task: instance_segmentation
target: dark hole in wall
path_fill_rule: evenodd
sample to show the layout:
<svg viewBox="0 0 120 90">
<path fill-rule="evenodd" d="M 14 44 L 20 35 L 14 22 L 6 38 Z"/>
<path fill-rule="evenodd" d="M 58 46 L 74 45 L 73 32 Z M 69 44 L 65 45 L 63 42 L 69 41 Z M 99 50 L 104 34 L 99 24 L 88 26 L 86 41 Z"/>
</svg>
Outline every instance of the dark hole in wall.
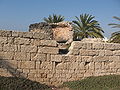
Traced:
<svg viewBox="0 0 120 90">
<path fill-rule="evenodd" d="M 55 67 L 60 63 L 62 62 L 55 62 Z"/>
<path fill-rule="evenodd" d="M 85 62 L 85 66 L 89 64 L 91 62 Z"/>
<path fill-rule="evenodd" d="M 59 54 L 67 54 L 69 52 L 68 49 L 59 49 Z"/>
</svg>

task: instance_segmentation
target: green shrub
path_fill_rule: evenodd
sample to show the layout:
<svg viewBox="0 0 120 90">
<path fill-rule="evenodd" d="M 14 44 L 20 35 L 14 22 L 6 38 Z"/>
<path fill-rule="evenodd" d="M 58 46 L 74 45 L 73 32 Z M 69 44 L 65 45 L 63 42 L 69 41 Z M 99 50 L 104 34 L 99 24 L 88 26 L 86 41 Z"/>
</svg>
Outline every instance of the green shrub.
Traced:
<svg viewBox="0 0 120 90">
<path fill-rule="evenodd" d="M 94 77 L 89 77 L 85 79 L 78 81 L 65 82 L 63 85 L 65 87 L 69 87 L 70 89 L 71 90 L 71 89 L 74 90 L 120 90 L 120 75 L 110 75 L 106 76 L 102 76 Z"/>
<path fill-rule="evenodd" d="M 41 84 L 35 81 L 30 81 L 32 80 L 22 78 L 14 77 L 6 77 L 0 76 L 0 90 L 50 90 L 52 89 L 48 86 L 43 84 Z"/>
</svg>

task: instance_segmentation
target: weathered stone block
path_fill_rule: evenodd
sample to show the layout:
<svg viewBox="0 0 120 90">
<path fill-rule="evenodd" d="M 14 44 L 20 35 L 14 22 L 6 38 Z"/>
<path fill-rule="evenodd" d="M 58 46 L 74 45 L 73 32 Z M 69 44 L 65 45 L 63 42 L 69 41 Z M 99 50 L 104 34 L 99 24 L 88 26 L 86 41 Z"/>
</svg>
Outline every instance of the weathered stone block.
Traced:
<svg viewBox="0 0 120 90">
<path fill-rule="evenodd" d="M 22 52 L 15 52 L 15 54 L 14 59 L 17 60 L 30 60 L 30 53 Z"/>
<path fill-rule="evenodd" d="M 0 36 L 4 37 L 11 36 L 12 36 L 12 31 L 8 31 L 0 30 Z"/>
<path fill-rule="evenodd" d="M 40 40 L 44 39 L 45 36 L 44 35 L 46 34 L 39 32 L 40 33 L 36 32 L 34 33 L 33 34 L 33 38 L 38 39 L 42 39 Z"/>
<path fill-rule="evenodd" d="M 0 44 L 6 44 L 7 42 L 7 37 L 0 37 Z"/>
<path fill-rule="evenodd" d="M 104 46 L 105 49 L 110 50 L 120 50 L 120 44 L 110 43 L 105 43 Z"/>
<path fill-rule="evenodd" d="M 109 56 L 109 60 L 112 61 L 120 61 L 120 57 L 118 56 Z"/>
<path fill-rule="evenodd" d="M 21 68 L 28 69 L 26 68 L 30 69 L 34 69 L 35 67 L 35 62 L 33 61 L 21 61 Z"/>
<path fill-rule="evenodd" d="M 23 45 L 23 44 L 27 45 L 30 44 L 30 39 L 24 38 L 15 38 L 15 39 L 14 43 L 17 44 Z"/>
<path fill-rule="evenodd" d="M 93 61 L 93 58 L 90 56 L 81 56 L 81 60 L 84 62 L 89 62 Z"/>
<path fill-rule="evenodd" d="M 100 62 L 95 62 L 95 70 L 101 69 L 102 67 L 102 63 Z"/>
<path fill-rule="evenodd" d="M 99 53 L 98 56 L 105 56 L 105 50 L 98 50 Z"/>
<path fill-rule="evenodd" d="M 101 49 L 99 50 L 104 49 L 104 43 L 93 43 L 93 49 L 97 50 Z"/>
<path fill-rule="evenodd" d="M 76 60 L 77 62 L 81 62 L 82 60 L 82 56 L 76 56 Z"/>
<path fill-rule="evenodd" d="M 6 43 L 3 47 L 3 51 L 8 52 L 14 52 L 18 50 L 17 47 L 17 45 L 7 44 Z"/>
<path fill-rule="evenodd" d="M 4 50 L 3 49 L 3 47 L 1 43 L 0 45 L 0 51 Z"/>
<path fill-rule="evenodd" d="M 93 43 L 87 43 L 87 49 L 89 50 L 93 49 L 92 48 Z"/>
<path fill-rule="evenodd" d="M 21 46 L 21 52 L 37 52 L 37 46 L 32 46 L 28 45 L 30 46 L 22 45 Z"/>
<path fill-rule="evenodd" d="M 9 60 L 13 60 L 14 56 L 14 52 L 1 52 L 0 55 L 1 55 L 1 59 L 2 59 L 5 60 L 3 59 Z"/>
<path fill-rule="evenodd" d="M 93 59 L 93 61 L 104 62 L 105 61 L 109 61 L 109 56 L 94 56 Z"/>
<path fill-rule="evenodd" d="M 89 65 L 89 70 L 94 70 L 95 69 L 95 65 L 94 62 L 90 62 Z"/>
<path fill-rule="evenodd" d="M 13 31 L 12 32 L 12 36 L 14 37 L 18 37 L 19 36 L 19 32 Z"/>
<path fill-rule="evenodd" d="M 81 49 L 80 51 L 80 55 L 83 56 L 96 56 L 100 53 L 96 50 L 87 50 Z"/>
<path fill-rule="evenodd" d="M 86 49 L 87 47 L 87 43 L 85 43 L 78 41 L 73 41 L 71 44 L 70 48 L 73 49 Z"/>
<path fill-rule="evenodd" d="M 46 54 L 44 54 L 36 53 L 38 54 L 34 55 L 35 56 L 31 58 L 31 60 L 40 61 L 46 61 L 47 59 L 47 58 Z"/>
<path fill-rule="evenodd" d="M 51 54 L 47 54 L 47 61 L 51 61 Z"/>
<path fill-rule="evenodd" d="M 41 40 L 40 43 L 41 46 L 55 46 L 56 47 L 57 46 L 57 42 L 54 40 Z"/>
<path fill-rule="evenodd" d="M 80 51 L 78 50 L 80 49 L 73 49 L 69 50 L 70 51 L 66 54 L 69 55 L 78 55 Z"/>
<path fill-rule="evenodd" d="M 118 56 L 120 56 L 120 50 L 115 50 L 117 51 L 113 51 L 113 55 Z"/>
<path fill-rule="evenodd" d="M 33 33 L 29 32 L 23 32 L 23 37 L 26 38 L 32 38 L 33 37 Z"/>
<path fill-rule="evenodd" d="M 60 62 L 62 62 L 62 55 L 51 55 L 51 61 Z"/>
<path fill-rule="evenodd" d="M 43 53 L 54 54 L 58 54 L 59 52 L 59 48 L 53 47 L 39 47 L 38 50 L 39 53 Z"/>
<path fill-rule="evenodd" d="M 113 51 L 107 50 L 105 50 L 105 56 L 112 56 L 113 55 Z"/>
<path fill-rule="evenodd" d="M 42 62 L 41 64 L 41 68 L 44 69 L 50 69 L 51 71 L 52 67 L 52 62 Z"/>
<path fill-rule="evenodd" d="M 39 61 L 36 61 L 36 69 L 40 69 L 41 67 L 41 63 L 43 62 Z"/>
<path fill-rule="evenodd" d="M 85 70 L 86 69 L 85 64 L 85 62 L 81 62 L 80 64 L 79 62 L 78 69 L 81 70 Z"/>
</svg>

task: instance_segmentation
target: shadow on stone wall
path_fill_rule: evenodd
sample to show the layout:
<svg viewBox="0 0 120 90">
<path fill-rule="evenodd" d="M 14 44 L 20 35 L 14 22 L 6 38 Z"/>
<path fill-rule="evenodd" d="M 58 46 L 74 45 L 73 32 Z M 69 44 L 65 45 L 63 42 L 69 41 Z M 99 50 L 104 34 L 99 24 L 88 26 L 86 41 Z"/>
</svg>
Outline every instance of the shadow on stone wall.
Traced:
<svg viewBox="0 0 120 90">
<path fill-rule="evenodd" d="M 20 71 L 17 70 L 17 68 L 14 68 L 11 63 L 10 63 L 6 60 L 2 59 L 2 57 L 0 57 L 0 68 L 8 70 L 6 71 L 8 72 L 14 77 L 16 77 L 25 78 L 24 73 Z"/>
</svg>

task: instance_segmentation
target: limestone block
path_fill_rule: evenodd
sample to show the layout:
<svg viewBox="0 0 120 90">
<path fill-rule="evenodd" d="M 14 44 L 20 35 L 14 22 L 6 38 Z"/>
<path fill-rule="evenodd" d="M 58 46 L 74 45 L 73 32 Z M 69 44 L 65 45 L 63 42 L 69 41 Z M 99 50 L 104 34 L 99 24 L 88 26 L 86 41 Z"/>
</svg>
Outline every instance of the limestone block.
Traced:
<svg viewBox="0 0 120 90">
<path fill-rule="evenodd" d="M 93 60 L 92 56 L 81 56 L 81 60 L 84 62 L 89 62 L 93 61 Z"/>
<path fill-rule="evenodd" d="M 109 60 L 112 61 L 120 61 L 120 57 L 118 56 L 109 56 Z"/>
<path fill-rule="evenodd" d="M 85 62 L 81 62 L 80 64 L 79 62 L 78 69 L 81 70 L 85 70 L 86 69 L 85 66 Z"/>
<path fill-rule="evenodd" d="M 13 52 L 18 51 L 17 46 L 18 45 L 6 44 L 3 46 L 3 51 L 8 52 Z"/>
<path fill-rule="evenodd" d="M 87 49 L 90 50 L 92 49 L 93 43 L 87 43 Z"/>
<path fill-rule="evenodd" d="M 94 70 L 95 69 L 95 65 L 94 62 L 90 62 L 89 65 L 89 70 Z"/>
<path fill-rule="evenodd" d="M 109 50 L 105 50 L 105 56 L 112 56 L 113 55 L 113 51 Z"/>
<path fill-rule="evenodd" d="M 102 67 L 102 63 L 100 62 L 95 62 L 95 70 L 101 69 Z"/>
<path fill-rule="evenodd" d="M 98 50 L 104 49 L 104 43 L 93 43 L 93 49 Z"/>
<path fill-rule="evenodd" d="M 14 44 L 14 37 L 8 37 L 7 39 L 9 44 Z"/>
<path fill-rule="evenodd" d="M 27 45 L 30 44 L 30 39 L 24 38 L 15 38 L 15 39 L 14 43 L 17 44 L 23 45 L 23 44 Z"/>
<path fill-rule="evenodd" d="M 98 54 L 99 52 L 98 56 L 105 56 L 105 50 L 98 50 Z"/>
<path fill-rule="evenodd" d="M 0 37 L 0 44 L 6 44 L 7 42 L 7 37 Z"/>
<path fill-rule="evenodd" d="M 32 52 L 30 53 L 35 52 L 37 52 L 37 46 L 32 46 L 28 45 L 30 46 L 22 45 L 21 46 L 21 52 Z"/>
<path fill-rule="evenodd" d="M 120 50 L 120 44 L 112 43 L 106 43 L 105 45 L 104 43 L 104 48 L 108 50 Z"/>
<path fill-rule="evenodd" d="M 85 43 L 78 41 L 73 41 L 71 44 L 70 48 L 73 49 L 86 49 L 87 47 L 87 43 Z"/>
<path fill-rule="evenodd" d="M 29 32 L 23 32 L 23 37 L 26 38 L 32 38 L 33 37 L 33 33 Z"/>
<path fill-rule="evenodd" d="M 44 33 L 38 32 L 40 33 L 36 32 L 34 33 L 33 34 L 33 38 L 38 39 L 42 39 L 40 40 L 44 39 L 45 35 Z"/>
<path fill-rule="evenodd" d="M 67 68 L 65 69 L 73 69 L 74 70 L 78 68 L 78 62 L 70 62 L 67 64 Z"/>
<path fill-rule="evenodd" d="M 3 59 L 9 60 L 13 60 L 14 56 L 14 52 L 0 52 L 1 59 L 2 59 L 5 60 Z"/>
<path fill-rule="evenodd" d="M 39 61 L 36 61 L 36 69 L 40 69 L 41 67 L 41 63 L 43 62 Z"/>
<path fill-rule="evenodd" d="M 51 55 L 51 61 L 60 62 L 62 62 L 62 55 Z"/>
<path fill-rule="evenodd" d="M 26 74 L 30 73 L 30 69 L 23 69 L 23 73 L 28 73 Z"/>
<path fill-rule="evenodd" d="M 35 62 L 33 61 L 21 61 L 21 68 L 25 69 L 29 68 L 27 69 L 34 69 L 35 67 Z"/>
<path fill-rule="evenodd" d="M 56 47 L 57 46 L 57 42 L 54 40 L 41 40 L 40 43 L 41 46 L 55 46 Z"/>
<path fill-rule="evenodd" d="M 59 52 L 59 48 L 53 47 L 39 47 L 38 50 L 39 53 L 43 53 L 54 54 L 58 54 Z"/>
<path fill-rule="evenodd" d="M 78 55 L 77 57 L 76 55 L 76 60 L 77 62 L 81 62 L 82 61 L 82 57 Z"/>
<path fill-rule="evenodd" d="M 48 73 L 47 78 L 53 78 L 53 74 L 49 74 Z"/>
<path fill-rule="evenodd" d="M 69 55 L 78 55 L 80 51 L 78 50 L 80 49 L 73 49 L 69 50 L 70 51 L 66 54 Z"/>
<path fill-rule="evenodd" d="M 96 56 L 100 53 L 96 50 L 88 50 L 80 49 L 80 55 L 83 56 Z"/>
<path fill-rule="evenodd" d="M 117 51 L 113 51 L 113 55 L 118 56 L 120 56 L 120 50 L 115 50 Z"/>
<path fill-rule="evenodd" d="M 52 62 L 42 62 L 41 64 L 41 68 L 44 69 L 52 69 Z"/>
<path fill-rule="evenodd" d="M 3 49 L 3 45 L 1 43 L 0 45 L 0 51 L 4 50 Z"/>
<path fill-rule="evenodd" d="M 30 60 L 30 53 L 22 52 L 15 52 L 15 54 L 14 59 L 17 60 Z"/>
<path fill-rule="evenodd" d="M 62 58 L 63 63 L 64 62 L 68 62 L 68 61 L 72 62 L 76 62 L 77 58 L 77 57 L 73 55 L 68 55 L 70 56 L 63 55 Z"/>
<path fill-rule="evenodd" d="M 19 36 L 19 32 L 13 31 L 12 32 L 12 36 L 14 37 L 18 37 Z"/>
<path fill-rule="evenodd" d="M 51 54 L 47 54 L 47 61 L 51 61 Z"/>
<path fill-rule="evenodd" d="M 98 62 L 109 61 L 109 56 L 94 56 L 93 59 L 93 61 Z"/>
<path fill-rule="evenodd" d="M 12 31 L 10 31 L 0 30 L 0 36 L 4 37 L 11 36 L 12 36 Z"/>
<path fill-rule="evenodd" d="M 40 61 L 46 61 L 47 59 L 47 58 L 46 54 L 42 54 L 38 53 L 33 57 L 32 56 L 31 60 Z"/>
</svg>

